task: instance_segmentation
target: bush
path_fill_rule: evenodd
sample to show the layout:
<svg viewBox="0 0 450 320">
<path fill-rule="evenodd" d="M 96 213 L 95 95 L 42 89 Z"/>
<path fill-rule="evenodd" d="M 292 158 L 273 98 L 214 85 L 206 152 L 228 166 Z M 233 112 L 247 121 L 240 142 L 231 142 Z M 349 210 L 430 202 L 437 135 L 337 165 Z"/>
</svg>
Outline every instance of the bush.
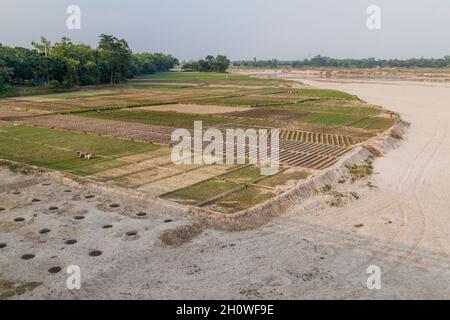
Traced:
<svg viewBox="0 0 450 320">
<path fill-rule="evenodd" d="M 52 90 L 56 90 L 61 88 L 61 86 L 60 82 L 56 80 L 52 80 L 51 82 L 50 80 L 48 87 Z"/>
</svg>

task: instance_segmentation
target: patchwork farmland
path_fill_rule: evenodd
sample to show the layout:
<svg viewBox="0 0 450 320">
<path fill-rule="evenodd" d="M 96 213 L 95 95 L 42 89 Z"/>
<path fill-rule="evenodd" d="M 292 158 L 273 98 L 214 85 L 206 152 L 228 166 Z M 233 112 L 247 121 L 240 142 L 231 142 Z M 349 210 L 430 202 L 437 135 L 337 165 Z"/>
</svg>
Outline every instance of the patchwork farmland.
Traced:
<svg viewBox="0 0 450 320">
<path fill-rule="evenodd" d="M 283 80 L 256 78 L 234 74 L 194 73 L 162 73 L 146 76 L 121 85 L 92 88 L 67 93 L 4 99 L 0 101 L 0 158 L 63 172 L 68 175 L 111 185 L 134 189 L 147 193 L 150 197 L 161 198 L 187 205 L 202 207 L 226 214 L 246 209 L 271 198 L 289 189 L 294 184 L 334 164 L 357 145 L 390 128 L 395 120 L 382 108 L 363 103 L 356 97 L 339 91 L 314 89 L 297 83 Z M 205 129 L 216 128 L 220 130 L 241 128 L 269 129 L 280 128 L 280 172 L 274 176 L 261 176 L 260 169 L 254 165 L 209 165 L 205 164 L 177 165 L 171 161 L 171 134 L 177 127 L 193 131 L 194 121 L 202 121 Z M 89 161 L 76 157 L 76 151 L 92 152 L 96 157 Z M 247 156 L 252 156 L 247 149 Z"/>
</svg>

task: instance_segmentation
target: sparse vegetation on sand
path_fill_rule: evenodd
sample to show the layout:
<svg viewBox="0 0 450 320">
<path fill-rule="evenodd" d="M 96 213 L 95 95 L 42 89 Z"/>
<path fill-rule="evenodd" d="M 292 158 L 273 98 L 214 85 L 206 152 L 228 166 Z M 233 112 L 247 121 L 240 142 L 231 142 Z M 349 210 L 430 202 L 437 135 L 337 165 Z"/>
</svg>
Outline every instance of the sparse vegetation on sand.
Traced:
<svg viewBox="0 0 450 320">
<path fill-rule="evenodd" d="M 351 178 L 352 182 L 356 181 L 356 180 L 364 178 L 372 174 L 373 172 L 373 163 L 369 161 L 366 162 L 361 164 L 357 164 L 350 166 L 347 167 L 351 176 Z"/>
</svg>

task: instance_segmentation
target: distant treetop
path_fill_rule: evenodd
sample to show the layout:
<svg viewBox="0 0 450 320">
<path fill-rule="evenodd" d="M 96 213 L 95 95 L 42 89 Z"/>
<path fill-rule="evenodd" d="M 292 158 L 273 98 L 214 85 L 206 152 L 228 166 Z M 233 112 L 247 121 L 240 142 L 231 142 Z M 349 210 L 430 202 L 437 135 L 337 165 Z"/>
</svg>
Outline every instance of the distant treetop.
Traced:
<svg viewBox="0 0 450 320">
<path fill-rule="evenodd" d="M 188 70 L 204 72 L 225 72 L 229 67 L 231 63 L 229 59 L 224 55 L 219 55 L 215 58 L 209 54 L 205 59 L 201 59 L 197 61 L 189 62 L 184 64 L 182 68 L 185 70 Z"/>
<path fill-rule="evenodd" d="M 274 67 L 291 67 L 295 68 L 310 67 L 325 67 L 348 68 L 365 68 L 402 67 L 406 68 L 411 67 L 436 68 L 441 68 L 450 67 L 450 55 L 438 59 L 434 58 L 427 59 L 425 58 L 415 58 L 403 60 L 395 59 L 377 59 L 373 58 L 361 59 L 336 59 L 328 57 L 323 57 L 319 55 L 311 59 L 288 61 L 284 61 L 275 59 L 267 60 L 258 60 L 255 58 L 252 60 L 245 60 L 232 62 L 234 66 L 249 67 L 261 67 L 265 68 Z"/>
</svg>

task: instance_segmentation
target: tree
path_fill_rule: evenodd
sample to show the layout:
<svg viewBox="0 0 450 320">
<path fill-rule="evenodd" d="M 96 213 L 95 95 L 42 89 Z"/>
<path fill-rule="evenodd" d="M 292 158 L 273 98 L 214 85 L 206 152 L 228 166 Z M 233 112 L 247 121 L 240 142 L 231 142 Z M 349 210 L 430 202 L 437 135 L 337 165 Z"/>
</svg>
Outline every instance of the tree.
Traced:
<svg viewBox="0 0 450 320">
<path fill-rule="evenodd" d="M 0 44 L 0 77 L 2 92 L 9 86 L 20 85 L 34 85 L 45 82 L 50 90 L 78 85 L 93 85 L 103 83 L 110 83 L 114 84 L 120 81 L 124 81 L 136 75 L 168 70 L 178 64 L 178 60 L 171 55 L 144 52 L 139 54 L 133 55 L 126 41 L 110 35 L 101 35 L 98 48 L 93 48 L 89 45 L 73 43 L 69 38 L 65 37 L 53 44 L 43 36 L 39 42 L 33 42 L 33 49 L 17 47 L 13 48 Z"/>
<path fill-rule="evenodd" d="M 209 54 L 205 59 L 201 59 L 197 61 L 186 63 L 183 65 L 183 69 L 191 69 L 196 71 L 205 72 L 225 72 L 229 67 L 231 63 L 227 57 L 223 55 L 219 55 L 215 58 Z"/>
<path fill-rule="evenodd" d="M 0 95 L 4 93 L 8 90 L 8 84 L 12 72 L 10 68 L 6 67 L 6 63 L 2 60 L 0 58 Z"/>
<path fill-rule="evenodd" d="M 148 74 L 156 72 L 168 71 L 179 63 L 178 60 L 171 55 L 167 55 L 160 53 L 149 53 L 145 52 L 143 53 L 134 54 L 132 60 L 132 67 L 134 74 L 139 75 Z"/>
<path fill-rule="evenodd" d="M 110 83 L 113 84 L 121 80 L 125 80 L 128 75 L 128 71 L 131 65 L 131 57 L 132 53 L 126 41 L 122 39 L 118 39 L 114 36 L 102 34 L 100 37 L 99 48 L 99 53 L 103 63 L 104 69 L 109 73 Z"/>
<path fill-rule="evenodd" d="M 44 73 L 47 83 L 48 85 L 50 81 L 50 73 L 49 71 L 50 67 L 49 58 L 48 58 L 51 52 L 51 42 L 46 39 L 45 37 L 41 37 L 41 42 L 32 42 L 32 45 L 39 51 L 40 55 L 39 64 L 38 68 Z"/>
<path fill-rule="evenodd" d="M 228 69 L 230 65 L 230 61 L 226 56 L 222 55 L 218 55 L 214 60 L 212 63 L 212 70 L 216 72 L 224 72 Z"/>
</svg>

